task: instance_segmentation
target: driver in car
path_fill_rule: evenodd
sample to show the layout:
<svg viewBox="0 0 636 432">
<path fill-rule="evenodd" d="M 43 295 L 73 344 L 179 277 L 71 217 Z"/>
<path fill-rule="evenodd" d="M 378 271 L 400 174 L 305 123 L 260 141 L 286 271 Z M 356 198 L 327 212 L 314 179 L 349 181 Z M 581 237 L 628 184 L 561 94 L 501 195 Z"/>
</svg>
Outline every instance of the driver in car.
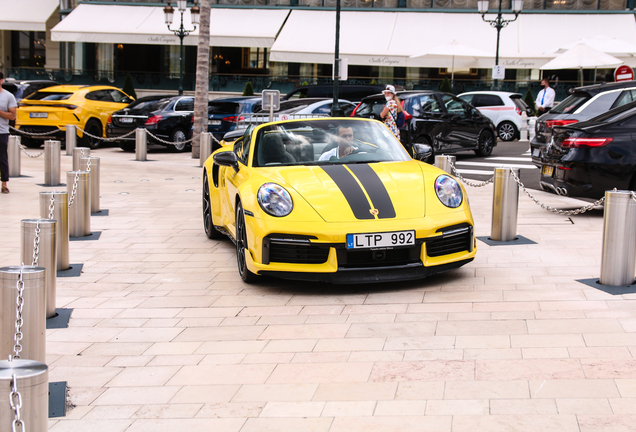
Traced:
<svg viewBox="0 0 636 432">
<path fill-rule="evenodd" d="M 349 155 L 359 149 L 353 146 L 354 139 L 353 128 L 351 127 L 347 127 L 339 126 L 337 130 L 337 137 L 338 145 L 332 149 L 324 153 L 320 156 L 319 161 L 327 161 L 334 157 L 338 159 L 343 158 Z"/>
</svg>

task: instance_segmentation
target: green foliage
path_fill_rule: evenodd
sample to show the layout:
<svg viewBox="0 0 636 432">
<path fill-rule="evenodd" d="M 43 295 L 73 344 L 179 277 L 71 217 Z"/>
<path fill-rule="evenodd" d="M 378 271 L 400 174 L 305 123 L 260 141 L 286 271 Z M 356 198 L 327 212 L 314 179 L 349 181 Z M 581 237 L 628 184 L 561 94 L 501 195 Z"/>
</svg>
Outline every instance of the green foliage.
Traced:
<svg viewBox="0 0 636 432">
<path fill-rule="evenodd" d="M 305 80 L 302 84 L 302 86 L 307 86 L 310 84 L 306 81 Z"/>
<path fill-rule="evenodd" d="M 525 94 L 524 99 L 525 103 L 530 107 L 535 114 L 536 115 L 535 99 L 533 94 L 530 88 L 528 88 Z"/>
<path fill-rule="evenodd" d="M 132 74 L 127 74 L 125 78 L 124 84 L 123 87 L 123 92 L 132 97 L 137 100 L 137 96 L 134 88 L 133 79 L 131 75 Z"/>
<path fill-rule="evenodd" d="M 254 96 L 254 92 L 252 83 L 250 82 L 252 81 L 248 81 L 245 86 L 243 94 L 243 96 Z"/>
<path fill-rule="evenodd" d="M 446 77 L 447 78 L 444 78 L 440 86 L 440 91 L 445 92 L 451 93 L 452 92 L 452 88 L 450 80 Z"/>
</svg>

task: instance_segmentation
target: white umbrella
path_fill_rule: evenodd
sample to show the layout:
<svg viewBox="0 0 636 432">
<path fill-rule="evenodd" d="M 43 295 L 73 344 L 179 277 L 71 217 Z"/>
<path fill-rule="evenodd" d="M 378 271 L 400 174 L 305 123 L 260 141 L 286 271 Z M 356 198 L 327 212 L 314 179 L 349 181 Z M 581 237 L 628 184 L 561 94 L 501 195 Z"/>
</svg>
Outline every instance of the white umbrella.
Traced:
<svg viewBox="0 0 636 432">
<path fill-rule="evenodd" d="M 577 45 L 556 57 L 552 60 L 541 67 L 542 70 L 569 69 L 580 69 L 581 73 L 581 84 L 583 84 L 583 68 L 595 68 L 605 66 L 617 66 L 624 63 L 622 60 L 595 49 L 585 44 L 577 44 Z"/>
<path fill-rule="evenodd" d="M 454 40 L 447 44 L 441 45 L 425 51 L 419 54 L 411 55 L 410 58 L 415 58 L 427 56 L 451 56 L 452 60 L 451 75 L 451 81 L 454 81 L 454 61 L 455 57 L 467 58 L 490 57 L 494 57 L 491 53 L 465 45 L 461 44 Z"/>
<path fill-rule="evenodd" d="M 636 55 L 636 45 L 626 41 L 601 35 L 598 35 L 593 37 L 583 38 L 571 43 L 560 46 L 558 50 L 553 52 L 562 53 L 574 47 L 579 44 L 585 44 L 592 48 L 602 52 L 618 56 L 632 56 Z"/>
</svg>

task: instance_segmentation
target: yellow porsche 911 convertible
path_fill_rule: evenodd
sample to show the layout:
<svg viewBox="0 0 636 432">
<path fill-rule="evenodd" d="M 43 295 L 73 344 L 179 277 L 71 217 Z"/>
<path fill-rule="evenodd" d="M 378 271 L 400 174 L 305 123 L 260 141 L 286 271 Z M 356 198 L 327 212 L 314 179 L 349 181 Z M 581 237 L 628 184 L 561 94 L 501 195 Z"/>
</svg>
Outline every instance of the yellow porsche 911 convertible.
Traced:
<svg viewBox="0 0 636 432">
<path fill-rule="evenodd" d="M 278 121 L 247 129 L 243 137 L 215 152 L 205 163 L 203 171 L 203 211 L 205 232 L 211 240 L 226 235 L 236 244 L 239 273 L 244 281 L 251 282 L 263 274 L 289 279 L 340 283 L 361 283 L 417 279 L 457 268 L 473 260 L 476 250 L 472 216 L 463 187 L 452 177 L 432 166 L 411 158 L 387 127 L 377 121 L 359 118 L 317 118 L 306 120 Z M 417 144 L 414 149 L 417 159 L 431 156 L 431 147 Z"/>
</svg>

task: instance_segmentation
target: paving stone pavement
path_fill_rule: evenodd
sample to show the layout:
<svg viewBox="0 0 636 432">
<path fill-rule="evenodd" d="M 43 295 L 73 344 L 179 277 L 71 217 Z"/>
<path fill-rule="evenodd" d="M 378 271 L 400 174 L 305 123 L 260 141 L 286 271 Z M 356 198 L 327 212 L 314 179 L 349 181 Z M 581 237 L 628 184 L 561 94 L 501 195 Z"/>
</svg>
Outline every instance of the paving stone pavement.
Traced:
<svg viewBox="0 0 636 432">
<path fill-rule="evenodd" d="M 149 152 L 147 162 L 134 161 L 134 155 L 114 148 L 93 150 L 101 165 L 101 208 L 109 210 L 109 217 L 91 217 L 92 231 L 102 231 L 98 241 L 70 242 L 70 263 L 84 263 L 82 276 L 57 280 L 57 308 L 73 308 L 69 329 L 47 330 L 47 358 L 51 381 L 67 381 L 70 405 L 66 417 L 50 420 L 50 431 L 162 432 L 175 430 L 240 432 L 286 431 L 336 432 L 409 431 L 456 432 L 473 431 L 602 432 L 636 430 L 636 290 L 612 294 L 577 282 L 600 275 L 603 214 L 601 208 L 578 216 L 557 215 L 543 210 L 522 194 L 519 203 L 518 233 L 537 244 L 489 246 L 479 240 L 476 260 L 456 271 L 415 282 L 344 286 L 266 280 L 254 285 L 242 284 L 236 269 L 234 248 L 230 241 L 211 241 L 203 233 L 201 210 L 202 171 L 188 153 Z M 20 264 L 20 220 L 39 216 L 39 192 L 52 189 L 36 185 L 43 182 L 43 159 L 22 156 L 22 176 L 10 180 L 11 194 L 0 196 L 0 266 Z M 492 190 L 492 186 L 468 189 L 478 237 L 490 235 Z M 587 203 L 536 191 L 536 196 L 555 207 L 571 210 Z M 71 157 L 62 155 L 62 173 L 70 171 Z"/>
</svg>

